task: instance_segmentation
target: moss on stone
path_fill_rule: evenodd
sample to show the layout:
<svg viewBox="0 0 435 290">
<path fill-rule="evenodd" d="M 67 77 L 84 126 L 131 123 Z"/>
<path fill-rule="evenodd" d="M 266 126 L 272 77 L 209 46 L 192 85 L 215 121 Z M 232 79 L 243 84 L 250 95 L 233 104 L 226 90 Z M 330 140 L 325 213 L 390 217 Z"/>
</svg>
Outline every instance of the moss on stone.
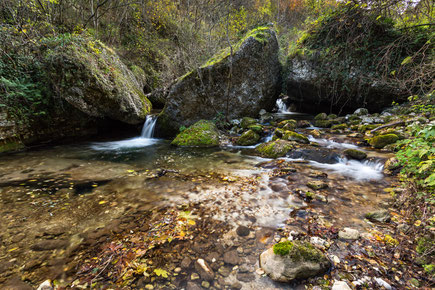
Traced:
<svg viewBox="0 0 435 290">
<path fill-rule="evenodd" d="M 290 253 L 290 252 L 293 248 L 293 243 L 290 241 L 285 241 L 275 244 L 273 247 L 273 251 L 275 255 L 285 256 L 286 255 Z"/>
<path fill-rule="evenodd" d="M 256 144 L 260 140 L 260 136 L 255 132 L 252 130 L 248 130 L 241 135 L 237 141 L 237 144 L 243 146 L 247 146 Z"/>
<path fill-rule="evenodd" d="M 343 123 L 343 124 L 334 125 L 330 128 L 333 130 L 340 130 L 347 129 L 348 125 L 347 127 L 347 124 Z"/>
<path fill-rule="evenodd" d="M 285 140 L 291 141 L 295 141 L 301 143 L 307 144 L 309 143 L 309 139 L 305 136 L 301 134 L 297 133 L 293 131 L 286 131 L 285 130 L 284 135 L 282 138 Z"/>
<path fill-rule="evenodd" d="M 372 130 L 378 127 L 380 125 L 375 125 L 371 124 L 373 125 L 360 125 L 358 129 L 358 130 L 360 133 L 364 133 L 369 130 Z"/>
<path fill-rule="evenodd" d="M 332 120 L 318 120 L 320 119 L 316 120 L 315 121 L 314 125 L 318 127 L 324 128 L 328 128 L 332 126 L 333 124 Z"/>
<path fill-rule="evenodd" d="M 314 119 L 317 120 L 327 120 L 328 116 L 326 113 L 318 113 L 320 114 L 316 115 Z"/>
<path fill-rule="evenodd" d="M 395 143 L 398 139 L 399 140 L 398 136 L 394 134 L 385 134 L 387 135 L 383 135 L 375 136 L 368 141 L 370 145 L 378 149 L 384 148 L 387 145 Z"/>
<path fill-rule="evenodd" d="M 179 146 L 194 147 L 213 147 L 219 145 L 219 133 L 214 123 L 210 121 L 201 120 L 196 123 L 188 128 L 176 136 L 176 138 L 172 141 L 171 145 Z"/>
<path fill-rule="evenodd" d="M 278 140 L 265 143 L 261 144 L 260 145 L 256 147 L 257 152 L 259 152 L 262 156 L 270 158 L 276 158 L 281 157 L 286 155 L 288 151 L 292 150 L 293 148 L 292 144 L 288 141 L 278 139 Z"/>
<path fill-rule="evenodd" d="M 235 54 L 239 50 L 242 45 L 247 39 L 252 37 L 257 41 L 263 44 L 267 42 L 271 32 L 271 27 L 265 26 L 260 26 L 250 31 L 240 40 L 232 48 L 232 53 Z M 226 47 L 213 56 L 203 65 L 200 67 L 203 68 L 209 66 L 211 66 L 224 60 L 231 55 L 231 47 Z"/>
<path fill-rule="evenodd" d="M 274 245 L 273 248 L 274 254 L 278 255 L 283 256 L 289 255 L 294 261 L 301 261 L 318 262 L 327 261 L 326 257 L 324 256 L 322 252 L 314 247 L 314 246 L 307 242 L 295 241 L 291 242 L 286 240 L 285 242 L 281 242 Z"/>
<path fill-rule="evenodd" d="M 356 149 L 346 149 L 344 152 L 345 155 L 349 158 L 358 160 L 362 160 L 366 158 L 367 156 L 368 155 L 364 152 Z"/>
<path fill-rule="evenodd" d="M 281 128 L 285 127 L 287 124 L 289 129 L 286 130 L 294 130 L 296 128 L 297 122 L 296 120 L 290 119 L 289 120 L 285 120 L 278 123 L 278 127 Z"/>
<path fill-rule="evenodd" d="M 20 150 L 24 148 L 25 147 L 22 143 L 15 141 L 11 142 L 9 142 L 0 145 L 0 153 L 14 151 Z"/>
<path fill-rule="evenodd" d="M 241 126 L 243 129 L 247 129 L 250 126 L 256 124 L 256 120 L 253 118 L 248 117 L 244 117 L 241 122 Z"/>
<path fill-rule="evenodd" d="M 258 124 L 253 124 L 255 125 L 251 125 L 247 128 L 254 131 L 255 133 L 260 134 L 263 132 L 263 128 L 262 126 Z"/>
</svg>

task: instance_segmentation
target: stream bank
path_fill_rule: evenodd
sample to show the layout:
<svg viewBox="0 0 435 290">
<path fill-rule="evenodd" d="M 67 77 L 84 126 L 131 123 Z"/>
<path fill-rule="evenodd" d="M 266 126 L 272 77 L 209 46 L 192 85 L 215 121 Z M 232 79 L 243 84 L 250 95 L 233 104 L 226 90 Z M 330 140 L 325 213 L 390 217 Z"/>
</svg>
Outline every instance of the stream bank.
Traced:
<svg viewBox="0 0 435 290">
<path fill-rule="evenodd" d="M 390 152 L 370 149 L 362 138 L 334 129 L 322 129 L 311 126 L 296 130 L 308 136 L 315 152 L 302 147 L 283 157 L 275 159 L 259 157 L 253 146 L 226 145 L 219 148 L 179 148 L 170 146 L 167 141 L 142 137 L 118 141 L 86 143 L 59 146 L 1 156 L 2 215 L 8 219 L 2 226 L 2 265 L 1 284 L 6 285 L 28 283 L 35 286 L 50 278 L 57 287 L 113 286 L 155 288 L 213 288 L 255 289 L 261 287 L 276 289 L 315 285 L 331 286 L 335 280 L 377 286 L 384 282 L 393 287 L 409 280 L 410 271 L 400 270 L 410 264 L 398 264 L 395 274 L 398 280 L 390 280 L 392 273 L 385 261 L 391 255 L 397 258 L 394 223 L 372 223 L 364 215 L 375 210 L 387 209 L 395 222 L 402 214 L 390 208 L 391 194 L 397 179 L 383 174 L 383 162 L 392 156 Z M 258 257 L 263 251 L 282 239 L 308 240 L 323 250 L 333 265 L 326 275 L 286 284 L 272 282 L 259 267 Z M 344 150 L 356 148 L 368 154 L 365 161 L 350 160 L 342 156 Z M 211 268 L 212 276 L 202 273 L 200 258 Z M 342 232 L 351 227 L 351 233 L 357 233 L 356 239 L 350 241 Z M 311 136 L 315 131 L 321 132 L 318 137 Z"/>
</svg>

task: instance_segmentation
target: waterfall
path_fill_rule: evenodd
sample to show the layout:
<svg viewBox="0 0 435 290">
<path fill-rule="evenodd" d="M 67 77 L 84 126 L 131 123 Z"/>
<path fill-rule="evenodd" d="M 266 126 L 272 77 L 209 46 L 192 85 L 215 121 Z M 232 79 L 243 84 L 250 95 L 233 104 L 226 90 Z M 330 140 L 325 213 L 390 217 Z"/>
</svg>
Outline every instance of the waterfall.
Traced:
<svg viewBox="0 0 435 290">
<path fill-rule="evenodd" d="M 290 112 L 287 107 L 285 103 L 284 103 L 282 99 L 277 99 L 276 104 L 276 105 L 278 109 L 278 113 L 288 113 Z"/>
<path fill-rule="evenodd" d="M 157 117 L 155 116 L 148 115 L 146 118 L 146 120 L 142 129 L 141 136 L 143 138 L 150 139 L 153 137 L 155 126 L 157 119 Z"/>
</svg>

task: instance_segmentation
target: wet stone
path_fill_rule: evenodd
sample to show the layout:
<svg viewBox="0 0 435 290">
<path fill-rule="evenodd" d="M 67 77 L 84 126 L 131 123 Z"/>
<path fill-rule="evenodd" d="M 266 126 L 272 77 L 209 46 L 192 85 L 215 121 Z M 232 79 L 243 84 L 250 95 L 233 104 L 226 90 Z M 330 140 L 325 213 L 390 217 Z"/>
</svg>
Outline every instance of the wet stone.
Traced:
<svg viewBox="0 0 435 290">
<path fill-rule="evenodd" d="M 215 276 L 213 271 L 204 259 L 199 259 L 195 262 L 195 266 L 196 272 L 197 270 L 199 274 L 202 279 L 210 281 L 214 279 L 214 275 Z"/>
<path fill-rule="evenodd" d="M 231 289 L 237 290 L 242 289 L 243 285 L 239 282 L 236 282 L 231 285 Z"/>
<path fill-rule="evenodd" d="M 205 259 L 207 262 L 212 263 L 216 262 L 220 257 L 220 255 L 216 252 L 212 252 L 210 253 L 209 253 Z"/>
<path fill-rule="evenodd" d="M 239 281 L 246 282 L 250 282 L 254 280 L 255 280 L 255 275 L 252 273 L 239 273 L 237 274 L 237 278 Z"/>
<path fill-rule="evenodd" d="M 202 281 L 201 286 L 207 289 L 210 288 L 210 283 L 207 281 Z"/>
<path fill-rule="evenodd" d="M 189 290 L 201 290 L 202 288 L 198 285 L 197 284 L 192 282 L 188 282 L 187 285 L 186 289 Z"/>
<path fill-rule="evenodd" d="M 192 260 L 188 257 L 187 257 L 183 258 L 183 259 L 180 266 L 185 269 L 190 267 L 190 266 L 192 262 Z"/>
<path fill-rule="evenodd" d="M 240 263 L 240 258 L 236 250 L 233 250 L 225 253 L 223 258 L 225 263 L 233 265 L 236 265 Z"/>
<path fill-rule="evenodd" d="M 244 226 L 239 226 L 236 231 L 238 235 L 244 237 L 244 236 L 248 236 L 250 232 L 250 229 L 248 227 Z"/>
<path fill-rule="evenodd" d="M 45 241 L 41 241 L 34 244 L 30 247 L 33 251 L 44 251 L 53 250 L 57 249 L 64 248 L 68 245 L 68 241 L 64 240 L 43 240 Z"/>
<path fill-rule="evenodd" d="M 354 240 L 359 239 L 360 235 L 360 234 L 358 231 L 358 230 L 350 228 L 344 228 L 343 230 L 339 231 L 339 238 L 347 240 Z"/>
<path fill-rule="evenodd" d="M 314 190 L 319 190 L 328 188 L 328 184 L 322 181 L 318 180 L 314 180 L 307 183 L 307 186 Z"/>
<path fill-rule="evenodd" d="M 230 275 L 231 271 L 232 270 L 227 267 L 223 266 L 218 269 L 218 273 L 225 277 L 228 277 Z"/>
</svg>

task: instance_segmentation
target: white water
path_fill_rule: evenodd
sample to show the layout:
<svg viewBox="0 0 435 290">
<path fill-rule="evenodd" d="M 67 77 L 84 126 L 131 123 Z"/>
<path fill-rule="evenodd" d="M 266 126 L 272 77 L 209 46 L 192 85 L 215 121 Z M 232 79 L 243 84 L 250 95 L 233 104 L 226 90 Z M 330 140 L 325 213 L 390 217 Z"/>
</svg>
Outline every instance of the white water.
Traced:
<svg viewBox="0 0 435 290">
<path fill-rule="evenodd" d="M 292 113 L 291 110 L 290 112 L 286 105 L 282 100 L 283 99 L 277 99 L 276 104 L 276 105 L 278 109 L 278 113 Z"/>
<path fill-rule="evenodd" d="M 356 149 L 359 147 L 358 146 L 353 144 L 347 143 L 343 143 L 337 142 L 333 140 L 325 139 L 319 139 L 315 138 L 311 135 L 308 136 L 309 141 L 318 143 L 319 144 L 327 148 L 346 149 Z"/>
<path fill-rule="evenodd" d="M 156 116 L 152 116 L 148 115 L 142 129 L 141 136 L 124 140 L 107 142 L 103 142 L 93 143 L 91 146 L 92 149 L 102 151 L 110 151 L 133 148 L 140 148 L 150 146 L 157 143 L 160 140 L 152 138 L 154 133 L 155 125 L 157 120 Z"/>
<path fill-rule="evenodd" d="M 349 160 L 345 158 L 339 158 L 337 163 L 332 164 L 316 162 L 317 161 L 309 161 L 309 164 L 315 167 L 331 171 L 338 174 L 348 177 L 352 178 L 358 181 L 373 181 L 380 180 L 384 177 L 382 172 L 384 166 L 382 162 L 369 161 L 367 160 L 362 162 L 355 160 Z M 294 162 L 303 161 L 304 159 L 300 159 L 283 158 L 284 160 Z"/>
</svg>

